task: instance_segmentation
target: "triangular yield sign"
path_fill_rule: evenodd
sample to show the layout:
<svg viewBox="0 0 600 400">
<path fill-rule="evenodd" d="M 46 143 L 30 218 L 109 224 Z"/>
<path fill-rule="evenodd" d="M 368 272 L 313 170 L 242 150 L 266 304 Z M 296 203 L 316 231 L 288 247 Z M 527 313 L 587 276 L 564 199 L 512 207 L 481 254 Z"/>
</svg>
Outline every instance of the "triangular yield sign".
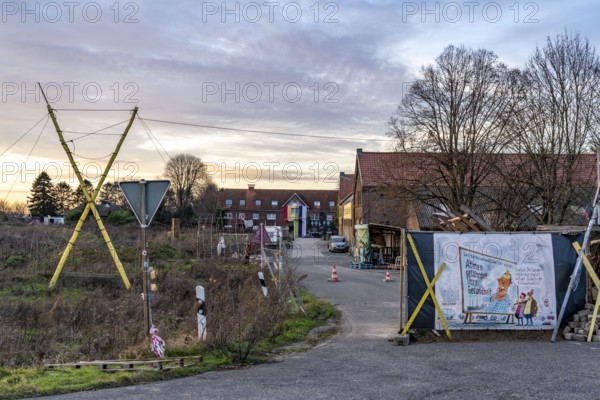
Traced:
<svg viewBox="0 0 600 400">
<path fill-rule="evenodd" d="M 250 241 L 250 243 L 259 244 L 261 243 L 261 235 L 262 237 L 262 243 L 265 244 L 270 243 L 272 242 L 268 233 L 264 225 L 260 225 L 258 230 L 255 232 Z"/>
<path fill-rule="evenodd" d="M 119 186 L 136 217 L 142 226 L 148 226 L 151 222 L 167 191 L 170 185 L 170 181 L 166 180 L 162 180 L 148 181 L 143 180 L 139 181 L 135 181 L 119 182 Z M 144 198 L 145 204 L 145 215 L 143 219 L 142 214 L 142 194 L 145 194 Z"/>
</svg>

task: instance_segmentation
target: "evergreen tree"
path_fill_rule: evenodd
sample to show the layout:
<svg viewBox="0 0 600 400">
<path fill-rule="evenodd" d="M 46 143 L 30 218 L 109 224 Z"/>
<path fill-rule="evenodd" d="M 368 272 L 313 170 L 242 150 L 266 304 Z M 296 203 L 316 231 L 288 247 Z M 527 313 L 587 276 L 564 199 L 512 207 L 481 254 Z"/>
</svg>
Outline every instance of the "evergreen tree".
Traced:
<svg viewBox="0 0 600 400">
<path fill-rule="evenodd" d="M 28 206 L 32 215 L 40 215 L 44 216 L 51 215 L 55 215 L 56 209 L 53 194 L 53 185 L 49 176 L 46 172 L 41 172 L 32 184 L 31 195 L 28 199 Z"/>
<path fill-rule="evenodd" d="M 87 204 L 87 200 L 83 192 L 81 185 L 80 184 L 75 192 L 75 201 L 77 205 L 83 205 Z M 94 189 L 94 187 L 90 181 L 86 179 L 84 179 L 84 183 L 88 193 L 92 196 Z"/>
<path fill-rule="evenodd" d="M 67 182 L 62 181 L 54 186 L 53 193 L 54 202 L 56 207 L 56 213 L 61 214 L 72 209 L 76 205 L 75 198 L 75 192 Z"/>
<path fill-rule="evenodd" d="M 99 194 L 99 200 L 102 202 L 106 201 L 119 206 L 123 207 L 127 205 L 125 198 L 120 188 L 117 183 L 109 182 L 105 182 L 102 187 Z"/>
</svg>

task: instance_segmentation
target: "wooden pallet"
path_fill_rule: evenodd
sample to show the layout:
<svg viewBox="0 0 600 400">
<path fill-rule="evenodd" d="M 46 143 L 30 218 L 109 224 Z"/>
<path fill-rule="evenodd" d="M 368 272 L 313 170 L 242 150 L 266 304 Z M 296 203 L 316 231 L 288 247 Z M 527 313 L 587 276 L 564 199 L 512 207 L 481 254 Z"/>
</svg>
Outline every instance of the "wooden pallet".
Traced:
<svg viewBox="0 0 600 400">
<path fill-rule="evenodd" d="M 43 365 L 45 369 L 52 369 L 73 368 L 78 369 L 82 367 L 92 366 L 96 366 L 99 370 L 107 372 L 124 371 L 165 371 L 178 368 L 195 365 L 202 362 L 202 356 L 196 356 L 192 357 L 186 357 L 146 360 L 111 360 L 89 361 L 82 361 L 74 363 L 48 364 Z"/>
</svg>

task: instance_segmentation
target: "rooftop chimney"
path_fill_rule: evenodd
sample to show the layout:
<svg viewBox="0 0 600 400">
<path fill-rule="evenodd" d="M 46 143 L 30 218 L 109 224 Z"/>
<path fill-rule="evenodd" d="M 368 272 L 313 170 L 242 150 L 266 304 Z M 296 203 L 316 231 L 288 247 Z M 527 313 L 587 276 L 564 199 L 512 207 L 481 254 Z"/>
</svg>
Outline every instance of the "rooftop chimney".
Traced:
<svg viewBox="0 0 600 400">
<path fill-rule="evenodd" d="M 361 148 L 357 148 L 357 155 L 359 155 L 359 156 L 363 154 L 363 149 Z"/>
</svg>

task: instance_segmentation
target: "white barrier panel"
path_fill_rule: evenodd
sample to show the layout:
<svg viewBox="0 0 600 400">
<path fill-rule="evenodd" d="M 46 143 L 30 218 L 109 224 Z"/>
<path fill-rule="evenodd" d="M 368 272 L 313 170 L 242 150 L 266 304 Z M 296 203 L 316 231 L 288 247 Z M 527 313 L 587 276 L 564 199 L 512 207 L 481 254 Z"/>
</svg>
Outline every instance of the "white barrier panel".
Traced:
<svg viewBox="0 0 600 400">
<path fill-rule="evenodd" d="M 518 234 L 514 235 L 498 234 L 465 233 L 460 235 L 449 233 L 434 233 L 434 264 L 436 273 L 442 262 L 447 264 L 436 285 L 435 294 L 450 329 L 524 329 L 553 329 L 556 322 L 557 309 L 552 238 L 552 234 Z M 443 328 L 439 316 L 436 311 L 435 326 L 438 330 Z"/>
</svg>

